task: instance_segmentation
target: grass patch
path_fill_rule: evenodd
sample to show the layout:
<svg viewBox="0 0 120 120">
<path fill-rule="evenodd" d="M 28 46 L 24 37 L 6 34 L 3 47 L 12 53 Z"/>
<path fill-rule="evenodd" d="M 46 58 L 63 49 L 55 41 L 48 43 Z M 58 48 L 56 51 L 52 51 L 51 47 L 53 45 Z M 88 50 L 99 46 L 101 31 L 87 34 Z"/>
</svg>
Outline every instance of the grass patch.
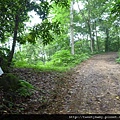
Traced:
<svg viewBox="0 0 120 120">
<path fill-rule="evenodd" d="M 116 62 L 120 64 L 120 57 L 116 59 Z"/>
<path fill-rule="evenodd" d="M 120 64 L 120 49 L 118 52 L 118 58 L 114 61 L 116 61 L 116 63 Z"/>
<path fill-rule="evenodd" d="M 69 67 L 58 67 L 51 65 L 38 65 L 40 66 L 36 65 L 30 64 L 32 65 L 28 64 L 23 64 L 25 65 L 19 65 L 21 66 L 15 65 L 15 67 L 20 68 L 30 68 L 41 71 L 51 71 L 64 72 L 70 69 Z"/>
</svg>

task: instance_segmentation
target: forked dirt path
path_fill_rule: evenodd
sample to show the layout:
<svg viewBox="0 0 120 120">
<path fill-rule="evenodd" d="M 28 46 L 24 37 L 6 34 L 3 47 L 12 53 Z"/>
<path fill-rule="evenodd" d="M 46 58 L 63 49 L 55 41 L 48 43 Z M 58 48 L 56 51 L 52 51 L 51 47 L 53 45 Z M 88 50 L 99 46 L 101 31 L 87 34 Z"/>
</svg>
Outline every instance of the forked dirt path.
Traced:
<svg viewBox="0 0 120 120">
<path fill-rule="evenodd" d="M 62 105 L 63 109 L 60 113 L 67 114 L 75 113 L 76 114 L 120 114 L 120 65 L 115 62 L 115 60 L 117 57 L 117 53 L 115 52 L 111 52 L 109 53 L 108 53 L 96 55 L 91 58 L 85 62 L 84 62 L 75 68 L 75 74 L 73 74 L 73 76 L 75 79 L 75 84 L 73 84 L 71 88 L 68 92 L 68 95 L 65 96 L 65 103 Z"/>
</svg>

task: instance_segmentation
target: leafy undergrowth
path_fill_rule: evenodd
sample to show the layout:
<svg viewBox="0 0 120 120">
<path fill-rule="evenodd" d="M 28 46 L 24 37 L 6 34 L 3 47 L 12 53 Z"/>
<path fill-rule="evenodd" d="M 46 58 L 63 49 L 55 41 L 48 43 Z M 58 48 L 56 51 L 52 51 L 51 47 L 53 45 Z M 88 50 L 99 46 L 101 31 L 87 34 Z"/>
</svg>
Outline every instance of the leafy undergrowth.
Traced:
<svg viewBox="0 0 120 120">
<path fill-rule="evenodd" d="M 116 63 L 120 64 L 120 49 L 118 52 L 118 57 L 116 59 Z"/>
<path fill-rule="evenodd" d="M 73 55 L 69 52 L 71 51 L 65 50 L 60 50 L 62 51 L 57 51 L 52 57 L 51 55 L 51 60 L 47 61 L 44 63 L 40 61 L 34 61 L 31 63 L 27 62 L 29 61 L 22 60 L 22 61 L 20 60 L 14 61 L 14 66 L 18 68 L 31 68 L 42 71 L 54 71 L 61 72 L 65 72 L 71 69 L 72 68 L 73 68 L 77 65 L 86 60 L 90 57 L 90 54 L 86 53 L 84 53 Z"/>
<path fill-rule="evenodd" d="M 24 97 L 17 94 L 13 94 L 15 93 L 13 92 L 10 94 L 1 90 L 0 95 L 1 100 L 0 101 L 0 113 L 5 113 L 7 114 L 12 113 L 16 114 L 20 113 L 24 114 L 34 114 L 53 113 L 57 113 L 61 109 L 60 107 L 63 101 L 61 101 L 63 96 L 67 93 L 68 88 L 71 86 L 73 79 L 71 76 L 72 71 L 70 72 L 61 73 L 59 72 L 51 72 L 35 71 L 34 69 L 22 68 L 15 68 L 13 71 L 14 74 L 18 76 L 23 80 L 25 80 L 33 85 L 35 89 L 33 93 L 29 96 L 24 96 Z"/>
<path fill-rule="evenodd" d="M 22 109 L 23 111 L 23 107 L 21 108 L 22 105 L 18 104 L 23 101 L 21 100 L 30 96 L 31 96 L 34 91 L 34 89 L 33 85 L 26 81 L 19 78 L 19 77 L 12 73 L 5 73 L 1 76 L 0 77 L 0 99 L 1 97 L 0 101 L 1 105 L 0 103 L 0 113 L 17 113 L 15 112 L 19 113 Z M 18 109 L 15 109 L 16 108 Z"/>
</svg>

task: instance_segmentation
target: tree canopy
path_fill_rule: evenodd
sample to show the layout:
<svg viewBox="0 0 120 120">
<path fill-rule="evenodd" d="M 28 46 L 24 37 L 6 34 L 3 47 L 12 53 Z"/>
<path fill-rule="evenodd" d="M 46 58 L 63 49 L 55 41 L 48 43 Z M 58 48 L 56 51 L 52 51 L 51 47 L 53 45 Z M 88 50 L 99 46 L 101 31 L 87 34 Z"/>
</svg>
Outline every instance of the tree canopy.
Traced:
<svg viewBox="0 0 120 120">
<path fill-rule="evenodd" d="M 35 42 L 35 38 L 36 36 L 40 36 L 43 38 L 43 43 L 45 44 L 50 43 L 48 42 L 52 40 L 52 36 L 49 34 L 49 30 L 53 31 L 51 30 L 57 31 L 56 28 L 58 29 L 58 25 L 57 22 L 53 23 L 47 22 L 47 19 L 46 21 L 49 11 L 50 7 L 51 7 L 50 3 L 53 2 L 61 6 L 69 5 L 67 3 L 67 1 L 63 0 L 59 1 L 59 0 L 54 1 L 52 0 L 49 2 L 48 2 L 45 0 L 38 0 L 39 3 L 33 2 L 35 1 L 25 0 L 9 0 L 11 1 L 5 0 L 4 2 L 0 2 L 0 15 L 1 19 L 0 24 L 1 28 L 0 29 L 0 41 L 3 42 L 9 38 L 10 37 L 14 38 L 13 39 L 12 48 L 8 56 L 8 65 L 10 65 L 12 60 L 15 49 L 16 43 L 17 41 L 21 43 L 24 43 L 23 39 L 20 38 L 22 38 L 24 33 L 25 33 L 26 27 L 24 23 L 24 22 L 29 20 L 28 12 L 32 11 L 33 10 L 37 13 L 42 20 L 43 20 L 42 25 L 38 25 L 33 28 L 31 33 L 31 29 L 27 37 L 27 40 L 32 43 Z M 38 35 L 38 31 L 40 34 Z M 40 31 L 42 32 L 39 32 Z"/>
<path fill-rule="evenodd" d="M 56 48 L 53 51 L 64 49 L 71 49 L 73 54 L 74 50 L 78 53 L 78 48 L 82 50 L 83 49 L 90 50 L 92 53 L 96 51 L 104 51 L 102 50 L 108 51 L 114 49 L 114 45 L 118 43 L 116 50 L 119 48 L 119 35 L 113 33 L 119 33 L 119 28 L 120 0 L 115 1 L 109 0 L 108 1 L 104 0 L 101 1 L 97 0 L 96 1 L 90 0 L 84 0 L 86 1 L 80 0 L 50 0 L 49 2 L 46 0 L 39 0 L 35 1 L 27 0 L 5 0 L 0 2 L 0 29 L 0 40 L 1 44 L 10 41 L 10 43 L 13 46 L 9 48 L 1 47 L 1 52 L 4 51 L 6 58 L 8 62 L 8 67 L 11 63 L 15 52 L 16 45 L 17 43 L 22 44 L 26 44 L 31 43 L 35 45 L 40 40 L 43 46 L 47 45 L 45 48 L 49 50 L 51 44 Z M 42 21 L 41 23 L 37 24 L 32 27 L 28 28 L 25 23 L 25 22 L 29 21 L 30 16 L 27 13 L 31 11 L 35 11 L 36 13 Z M 73 5 L 73 10 L 74 11 L 70 12 L 71 5 Z M 80 8 L 80 2 L 83 6 L 83 9 Z M 78 10 L 74 9 L 75 4 Z M 98 9 L 92 9 L 96 7 Z M 73 18 L 70 17 L 72 14 Z M 80 48 L 77 46 L 82 46 Z M 73 4 L 70 3 L 73 2 Z M 72 29 L 73 33 L 71 31 Z M 72 37 L 72 42 L 71 40 Z M 74 46 L 75 43 L 75 48 Z"/>
</svg>

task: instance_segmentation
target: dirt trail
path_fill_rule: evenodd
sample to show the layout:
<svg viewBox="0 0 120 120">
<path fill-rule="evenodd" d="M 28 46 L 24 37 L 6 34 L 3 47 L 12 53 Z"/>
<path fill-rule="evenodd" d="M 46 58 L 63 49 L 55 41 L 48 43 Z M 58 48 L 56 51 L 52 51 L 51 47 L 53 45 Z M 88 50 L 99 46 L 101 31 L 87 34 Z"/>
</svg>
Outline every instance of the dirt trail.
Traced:
<svg viewBox="0 0 120 120">
<path fill-rule="evenodd" d="M 63 110 L 60 112 L 66 114 L 66 113 L 85 114 L 111 114 L 109 113 L 116 114 L 120 114 L 120 65 L 118 64 L 116 64 L 115 60 L 117 56 L 117 53 L 113 52 L 109 53 L 108 53 L 96 55 L 94 56 L 90 59 L 85 62 L 84 62 L 75 68 L 75 74 L 73 74 L 73 76 L 75 79 L 75 85 L 74 83 L 69 91 L 67 96 L 65 96 L 65 101 L 66 101 L 63 106 Z"/>
</svg>

